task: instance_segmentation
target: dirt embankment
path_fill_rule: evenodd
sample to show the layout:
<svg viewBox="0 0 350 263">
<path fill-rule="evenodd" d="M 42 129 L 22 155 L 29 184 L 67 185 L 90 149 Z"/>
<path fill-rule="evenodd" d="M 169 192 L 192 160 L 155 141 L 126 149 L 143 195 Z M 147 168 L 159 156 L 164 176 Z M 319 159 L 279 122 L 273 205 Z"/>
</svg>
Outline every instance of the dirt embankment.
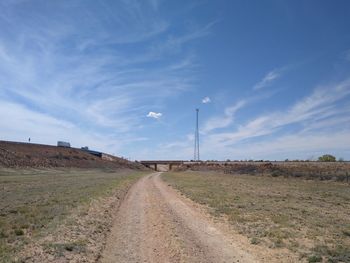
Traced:
<svg viewBox="0 0 350 263">
<path fill-rule="evenodd" d="M 40 168 L 71 167 L 78 168 L 127 168 L 141 170 L 146 170 L 143 165 L 110 155 L 109 158 L 101 158 L 90 154 L 82 150 L 74 148 L 68 148 L 45 145 L 25 143 L 21 143 L 4 141 L 0 141 L 0 167 L 11 168 L 29 167 Z"/>
<path fill-rule="evenodd" d="M 350 162 L 202 162 L 198 163 L 187 163 L 175 169 L 177 171 L 184 171 L 188 170 L 197 171 L 216 171 L 228 174 L 238 174 L 261 175 L 266 175 L 276 177 L 280 176 L 289 177 L 299 177 L 309 179 L 344 181 L 350 181 Z"/>
</svg>

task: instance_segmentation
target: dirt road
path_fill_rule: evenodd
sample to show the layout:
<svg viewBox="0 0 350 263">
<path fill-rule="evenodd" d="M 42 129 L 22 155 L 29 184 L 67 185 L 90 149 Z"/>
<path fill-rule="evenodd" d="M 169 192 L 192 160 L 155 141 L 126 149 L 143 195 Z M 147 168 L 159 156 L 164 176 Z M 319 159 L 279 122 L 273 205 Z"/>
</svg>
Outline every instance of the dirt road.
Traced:
<svg viewBox="0 0 350 263">
<path fill-rule="evenodd" d="M 121 205 L 100 261 L 101 262 L 212 262 L 257 262 L 252 256 L 244 252 L 202 211 L 162 181 L 159 173 L 154 173 L 139 180 L 130 190 L 126 198 Z"/>
</svg>

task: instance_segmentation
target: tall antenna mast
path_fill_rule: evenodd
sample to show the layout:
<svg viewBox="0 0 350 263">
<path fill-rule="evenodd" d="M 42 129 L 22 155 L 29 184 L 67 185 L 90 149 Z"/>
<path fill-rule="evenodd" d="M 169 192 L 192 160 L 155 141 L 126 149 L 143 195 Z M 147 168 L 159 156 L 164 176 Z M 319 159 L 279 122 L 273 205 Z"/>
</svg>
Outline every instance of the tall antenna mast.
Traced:
<svg viewBox="0 0 350 263">
<path fill-rule="evenodd" d="M 199 145 L 199 129 L 198 120 L 199 110 L 197 107 L 196 112 L 196 120 L 195 137 L 194 154 L 194 161 L 198 161 L 200 160 Z"/>
</svg>

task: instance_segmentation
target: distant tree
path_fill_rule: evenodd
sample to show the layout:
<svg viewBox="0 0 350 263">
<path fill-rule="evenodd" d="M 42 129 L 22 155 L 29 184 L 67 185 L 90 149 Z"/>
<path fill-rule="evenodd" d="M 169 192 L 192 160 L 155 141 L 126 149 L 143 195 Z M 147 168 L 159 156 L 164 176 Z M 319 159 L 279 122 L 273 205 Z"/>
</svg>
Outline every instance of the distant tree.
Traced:
<svg viewBox="0 0 350 263">
<path fill-rule="evenodd" d="M 325 162 L 334 162 L 336 161 L 336 157 L 332 155 L 328 154 L 327 154 L 320 156 L 318 159 L 318 161 Z"/>
<path fill-rule="evenodd" d="M 344 158 L 341 157 L 337 160 L 340 162 L 344 162 Z"/>
</svg>

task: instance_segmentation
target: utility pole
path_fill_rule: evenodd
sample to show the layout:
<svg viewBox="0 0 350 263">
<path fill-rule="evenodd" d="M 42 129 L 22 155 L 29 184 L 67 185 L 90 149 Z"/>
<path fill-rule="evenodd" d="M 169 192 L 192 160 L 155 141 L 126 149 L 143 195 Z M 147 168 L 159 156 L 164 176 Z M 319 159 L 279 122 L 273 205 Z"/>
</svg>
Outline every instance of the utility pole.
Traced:
<svg viewBox="0 0 350 263">
<path fill-rule="evenodd" d="M 199 145 L 199 129 L 198 120 L 199 110 L 197 107 L 196 112 L 196 120 L 195 137 L 194 154 L 194 161 L 198 161 L 200 160 Z"/>
</svg>

